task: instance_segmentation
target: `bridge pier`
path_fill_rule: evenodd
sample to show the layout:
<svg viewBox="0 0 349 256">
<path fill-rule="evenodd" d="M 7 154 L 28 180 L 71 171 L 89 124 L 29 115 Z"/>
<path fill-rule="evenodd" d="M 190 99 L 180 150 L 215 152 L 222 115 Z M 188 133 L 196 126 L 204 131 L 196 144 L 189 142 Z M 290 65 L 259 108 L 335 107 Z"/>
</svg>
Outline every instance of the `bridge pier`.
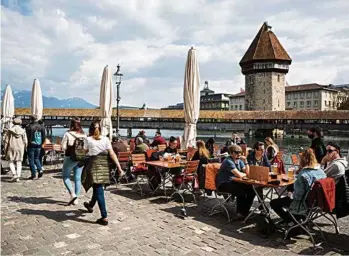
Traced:
<svg viewBox="0 0 349 256">
<path fill-rule="evenodd" d="M 127 137 L 132 137 L 132 128 L 127 128 Z"/>
</svg>

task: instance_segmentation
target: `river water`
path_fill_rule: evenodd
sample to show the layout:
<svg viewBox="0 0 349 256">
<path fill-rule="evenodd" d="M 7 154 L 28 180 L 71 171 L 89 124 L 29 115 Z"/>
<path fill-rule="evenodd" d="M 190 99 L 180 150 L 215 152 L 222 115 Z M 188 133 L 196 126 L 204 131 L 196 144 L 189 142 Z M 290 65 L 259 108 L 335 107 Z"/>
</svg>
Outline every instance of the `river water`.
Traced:
<svg viewBox="0 0 349 256">
<path fill-rule="evenodd" d="M 294 138 L 289 137 L 283 138 L 277 138 L 274 140 L 278 146 L 288 154 L 297 153 L 303 148 L 309 147 L 310 141 L 304 133 L 303 138 L 296 137 Z M 219 144 L 223 144 L 227 139 L 231 137 L 231 132 L 218 132 L 215 134 L 211 131 L 198 131 L 198 139 L 203 139 L 201 140 L 207 141 L 210 137 L 214 137 L 216 142 Z M 331 141 L 336 143 L 342 148 L 344 152 L 348 152 L 349 144 L 349 137 L 343 137 L 325 136 L 324 138 L 325 144 Z M 183 131 L 179 130 L 161 130 L 162 136 L 167 139 L 171 136 L 177 137 L 183 135 Z M 250 147 L 257 141 L 263 141 L 265 138 L 248 137 L 244 137 L 243 133 L 238 135 L 243 137 Z M 53 136 L 56 137 L 56 136 L 63 137 L 63 135 L 67 129 L 65 128 L 53 128 Z M 147 135 L 151 140 L 154 136 L 156 131 L 155 129 L 144 129 Z M 127 129 L 121 129 L 120 134 L 123 138 L 127 137 Z M 139 129 L 132 129 L 132 134 L 134 138 L 138 133 Z M 84 129 L 85 132 L 88 132 L 88 129 Z"/>
</svg>

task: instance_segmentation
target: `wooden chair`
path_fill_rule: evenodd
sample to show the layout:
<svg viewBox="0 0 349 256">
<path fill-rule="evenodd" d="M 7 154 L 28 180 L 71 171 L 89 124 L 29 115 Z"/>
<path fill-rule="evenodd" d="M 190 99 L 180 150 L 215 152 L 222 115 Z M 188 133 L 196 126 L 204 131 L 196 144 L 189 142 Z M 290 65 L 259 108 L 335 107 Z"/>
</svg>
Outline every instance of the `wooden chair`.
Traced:
<svg viewBox="0 0 349 256">
<path fill-rule="evenodd" d="M 190 161 L 194 155 L 197 150 L 197 149 L 192 147 L 188 147 L 187 152 L 187 160 Z"/>
<path fill-rule="evenodd" d="M 197 170 L 199 165 L 199 160 L 195 161 L 187 161 L 186 165 L 181 175 L 179 176 L 175 176 L 176 182 L 174 182 L 173 181 L 175 190 L 172 194 L 170 198 L 171 198 L 176 194 L 177 194 L 181 197 L 183 204 L 183 208 L 185 212 L 185 201 L 184 196 L 187 192 L 188 193 L 192 195 L 194 199 L 194 202 L 196 202 L 195 194 L 194 193 L 197 186 L 197 189 L 199 185 L 198 182 Z"/>
<path fill-rule="evenodd" d="M 119 152 L 117 155 L 120 165 L 123 170 L 126 170 L 126 174 L 124 178 L 125 178 L 127 183 L 128 183 L 128 179 L 127 175 L 129 174 L 129 165 L 131 156 L 131 152 L 129 151 L 125 151 L 127 152 Z M 115 174 L 116 176 L 116 173 Z"/>
<path fill-rule="evenodd" d="M 167 145 L 166 144 L 162 144 L 157 146 L 158 147 L 158 151 L 164 151 L 166 149 Z"/>
<path fill-rule="evenodd" d="M 145 166 L 146 158 L 145 154 L 131 154 L 131 164 L 132 162 L 131 172 L 135 177 L 136 178 L 136 182 L 133 186 L 132 188 L 133 190 L 135 186 L 138 186 L 141 195 L 143 195 L 143 191 L 141 185 L 142 184 L 147 183 L 147 178 L 148 168 Z"/>
</svg>

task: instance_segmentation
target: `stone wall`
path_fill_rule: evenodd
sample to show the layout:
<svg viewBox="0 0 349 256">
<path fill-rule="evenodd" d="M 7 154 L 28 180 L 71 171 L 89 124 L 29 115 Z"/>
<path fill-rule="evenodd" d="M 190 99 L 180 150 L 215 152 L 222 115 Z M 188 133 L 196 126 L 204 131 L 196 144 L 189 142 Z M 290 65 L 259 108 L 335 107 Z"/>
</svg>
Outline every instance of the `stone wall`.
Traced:
<svg viewBox="0 0 349 256">
<path fill-rule="evenodd" d="M 260 72 L 262 73 L 249 74 L 245 76 L 246 101 L 245 104 L 246 110 L 268 110 L 272 111 L 285 110 L 285 74 L 281 73 L 271 72 Z"/>
</svg>

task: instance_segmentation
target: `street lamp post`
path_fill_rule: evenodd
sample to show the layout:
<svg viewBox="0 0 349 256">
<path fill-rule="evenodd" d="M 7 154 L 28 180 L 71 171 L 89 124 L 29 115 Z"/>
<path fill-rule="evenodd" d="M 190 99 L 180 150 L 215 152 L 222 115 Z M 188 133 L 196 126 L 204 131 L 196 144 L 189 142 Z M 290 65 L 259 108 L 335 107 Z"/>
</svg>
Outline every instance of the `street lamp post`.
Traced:
<svg viewBox="0 0 349 256">
<path fill-rule="evenodd" d="M 123 75 L 124 74 L 120 73 L 120 66 L 118 63 L 117 68 L 117 70 L 115 74 L 114 74 L 116 77 L 117 95 L 116 102 L 117 100 L 117 122 L 116 133 L 119 134 L 119 116 L 120 118 L 119 111 L 119 103 L 121 99 L 120 94 L 120 88 L 121 80 Z"/>
</svg>

